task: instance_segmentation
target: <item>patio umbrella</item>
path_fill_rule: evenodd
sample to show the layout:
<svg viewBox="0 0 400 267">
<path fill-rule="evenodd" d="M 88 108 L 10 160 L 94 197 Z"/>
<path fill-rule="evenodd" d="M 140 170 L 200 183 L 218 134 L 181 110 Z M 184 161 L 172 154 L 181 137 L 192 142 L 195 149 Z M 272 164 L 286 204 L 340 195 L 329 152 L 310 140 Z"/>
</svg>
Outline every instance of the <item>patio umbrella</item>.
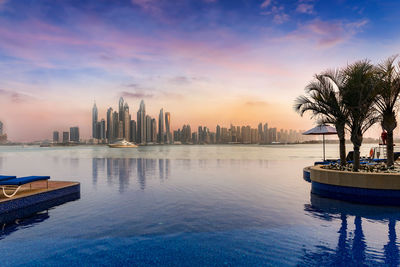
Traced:
<svg viewBox="0 0 400 267">
<path fill-rule="evenodd" d="M 319 125 L 303 133 L 303 135 L 322 135 L 323 137 L 323 159 L 325 162 L 325 135 L 332 135 L 337 134 L 337 132 L 335 128 L 331 126 L 325 125 Z"/>
</svg>

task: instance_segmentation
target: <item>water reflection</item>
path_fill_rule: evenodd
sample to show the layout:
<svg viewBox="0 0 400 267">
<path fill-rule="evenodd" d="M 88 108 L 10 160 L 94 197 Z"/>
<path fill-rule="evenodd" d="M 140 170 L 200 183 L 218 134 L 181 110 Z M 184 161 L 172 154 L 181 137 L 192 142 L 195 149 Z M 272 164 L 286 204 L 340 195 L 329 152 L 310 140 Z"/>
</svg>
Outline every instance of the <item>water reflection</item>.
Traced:
<svg viewBox="0 0 400 267">
<path fill-rule="evenodd" d="M 136 179 L 141 190 L 146 189 L 146 180 L 150 177 L 157 177 L 157 172 L 161 182 L 170 177 L 171 169 L 171 163 L 170 159 L 160 159 L 138 158 L 92 158 L 92 181 L 93 185 L 97 184 L 100 177 L 105 176 L 109 185 L 111 185 L 114 180 L 118 180 L 119 188 L 119 192 L 124 192 L 129 184 L 130 181 L 134 181 Z"/>
<path fill-rule="evenodd" d="M 324 198 L 311 194 L 311 204 L 305 204 L 304 209 L 308 215 L 326 221 L 341 220 L 336 250 L 324 245 L 318 245 L 312 250 L 305 250 L 304 255 L 301 260 L 300 266 L 320 265 L 339 266 L 353 266 L 375 265 L 384 263 L 388 266 L 397 266 L 400 264 L 399 257 L 399 248 L 397 242 L 396 227 L 396 221 L 400 219 L 400 207 L 371 206 L 354 204 L 341 201 Z M 366 219 L 371 222 L 387 224 L 388 230 L 388 242 L 383 248 L 384 253 L 383 260 L 374 255 L 373 250 L 368 250 L 363 229 L 363 223 Z M 354 230 L 349 232 L 349 219 L 354 216 Z"/>
<path fill-rule="evenodd" d="M 16 210 L 6 213 L 0 214 L 0 240 L 5 238 L 8 235 L 20 229 L 25 228 L 32 227 L 50 218 L 49 210 L 57 206 L 73 201 L 80 199 L 80 193 L 75 193 L 66 196 L 49 201 L 43 202 L 39 204 L 22 209 Z"/>
</svg>

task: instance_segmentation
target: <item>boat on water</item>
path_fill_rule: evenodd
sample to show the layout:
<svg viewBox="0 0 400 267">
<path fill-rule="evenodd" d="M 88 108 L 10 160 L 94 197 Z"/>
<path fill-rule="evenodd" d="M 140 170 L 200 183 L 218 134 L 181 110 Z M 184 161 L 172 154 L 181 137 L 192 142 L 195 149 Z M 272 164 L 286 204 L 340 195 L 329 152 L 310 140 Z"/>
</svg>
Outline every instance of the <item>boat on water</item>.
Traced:
<svg viewBox="0 0 400 267">
<path fill-rule="evenodd" d="M 122 139 L 124 140 L 120 140 L 115 142 L 111 144 L 108 144 L 109 147 L 114 148 L 135 148 L 138 146 L 133 143 L 126 141 L 128 140 Z"/>
</svg>

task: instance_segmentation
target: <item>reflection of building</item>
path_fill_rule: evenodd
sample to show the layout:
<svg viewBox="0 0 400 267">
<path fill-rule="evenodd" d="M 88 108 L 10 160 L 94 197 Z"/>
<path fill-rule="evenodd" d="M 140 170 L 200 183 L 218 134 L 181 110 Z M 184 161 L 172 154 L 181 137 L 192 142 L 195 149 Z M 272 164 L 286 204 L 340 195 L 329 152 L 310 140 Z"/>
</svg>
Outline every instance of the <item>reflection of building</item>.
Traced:
<svg viewBox="0 0 400 267">
<path fill-rule="evenodd" d="M 132 158 L 123 158 L 119 159 L 111 158 L 103 159 L 105 158 L 92 158 L 92 179 L 93 185 L 99 184 L 101 177 L 106 177 L 108 185 L 112 186 L 117 180 L 119 187 L 119 191 L 124 193 L 131 180 L 136 180 L 139 187 L 142 191 L 146 188 L 147 179 L 158 178 L 161 180 L 168 179 L 171 171 L 171 164 L 169 159 L 146 159 L 140 158 L 136 159 Z"/>
</svg>

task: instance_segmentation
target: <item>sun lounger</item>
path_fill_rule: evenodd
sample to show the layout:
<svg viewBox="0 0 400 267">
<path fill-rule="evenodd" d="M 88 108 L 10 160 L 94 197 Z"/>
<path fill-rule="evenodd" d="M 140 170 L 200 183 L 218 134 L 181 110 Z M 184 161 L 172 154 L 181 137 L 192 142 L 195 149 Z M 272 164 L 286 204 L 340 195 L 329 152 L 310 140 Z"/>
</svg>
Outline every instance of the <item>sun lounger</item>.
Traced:
<svg viewBox="0 0 400 267">
<path fill-rule="evenodd" d="M 17 178 L 15 177 L 17 176 L 12 176 L 0 175 L 0 181 L 8 180 L 13 179 Z"/>
<path fill-rule="evenodd" d="M 22 185 L 31 183 L 37 181 L 46 181 L 50 179 L 50 177 L 48 176 L 29 176 L 25 177 L 17 178 L 12 178 L 4 180 L 0 180 L 0 187 L 2 188 L 3 192 L 4 195 L 9 198 L 14 196 L 18 191 L 21 187 Z M 5 190 L 15 190 L 11 195 L 7 194 Z M 47 183 L 47 189 L 48 187 L 48 181 Z"/>
</svg>

